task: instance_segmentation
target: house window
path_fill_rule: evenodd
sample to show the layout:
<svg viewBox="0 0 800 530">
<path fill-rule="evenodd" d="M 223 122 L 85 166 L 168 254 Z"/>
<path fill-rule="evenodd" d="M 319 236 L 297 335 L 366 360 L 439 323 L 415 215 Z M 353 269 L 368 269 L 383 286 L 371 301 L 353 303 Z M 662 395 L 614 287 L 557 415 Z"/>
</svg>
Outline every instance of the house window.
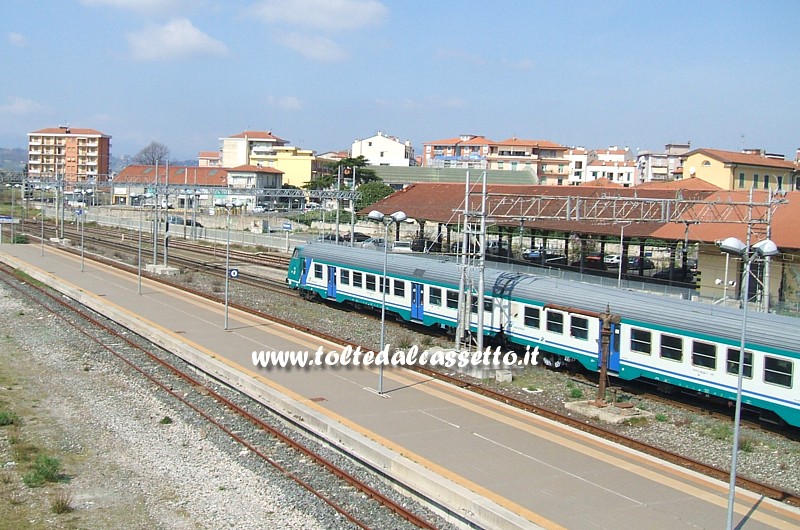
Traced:
<svg viewBox="0 0 800 530">
<path fill-rule="evenodd" d="M 362 288 L 363 284 L 363 274 L 360 272 L 353 272 L 353 287 L 360 288 Z"/>
<path fill-rule="evenodd" d="M 524 326 L 538 329 L 540 326 L 540 310 L 537 308 L 526 306 L 524 309 Z"/>
<path fill-rule="evenodd" d="M 322 279 L 323 277 L 323 268 L 322 264 L 314 264 L 314 277 L 318 279 Z"/>
<path fill-rule="evenodd" d="M 738 349 L 728 348 L 727 355 L 726 370 L 728 374 L 738 375 L 739 369 L 740 350 Z M 743 371 L 743 377 L 750 379 L 752 376 L 752 368 L 753 356 L 751 352 L 745 352 Z"/>
<path fill-rule="evenodd" d="M 429 304 L 437 306 L 441 306 L 442 300 L 442 293 L 440 288 L 435 287 L 431 287 L 429 291 Z"/>
<path fill-rule="evenodd" d="M 552 311 L 547 311 L 547 330 L 553 333 L 563 334 L 564 324 L 564 314 Z"/>
<path fill-rule="evenodd" d="M 764 381 L 770 383 L 788 388 L 792 387 L 793 366 L 791 361 L 787 359 L 781 359 L 773 357 L 765 356 L 764 361 Z"/>
<path fill-rule="evenodd" d="M 707 166 L 711 166 L 711 165 L 710 161 L 706 160 L 705 159 L 702 163 L 702 166 L 709 167 Z"/>
<path fill-rule="evenodd" d="M 753 188 L 758 188 L 759 184 L 759 176 L 758 174 L 754 174 L 753 177 Z"/>
<path fill-rule="evenodd" d="M 738 187 L 740 188 L 744 188 L 745 186 L 745 174 L 744 172 L 740 172 L 739 175 L 739 180 Z"/>
<path fill-rule="evenodd" d="M 784 176 L 780 175 L 776 177 L 777 179 L 777 189 L 780 190 L 782 189 L 783 181 L 783 177 Z"/>
<path fill-rule="evenodd" d="M 682 338 L 680 337 L 663 334 L 661 337 L 661 357 L 664 358 L 678 361 L 682 361 Z"/>
<path fill-rule="evenodd" d="M 769 189 L 770 177 L 768 174 L 765 174 L 764 177 L 763 188 L 765 189 Z"/>
<path fill-rule="evenodd" d="M 692 358 L 692 364 L 699 367 L 711 369 L 716 369 L 716 347 L 712 344 L 694 341 L 693 345 Z"/>
<path fill-rule="evenodd" d="M 349 285 L 350 281 L 350 272 L 351 271 L 347 270 L 340 269 L 340 283 L 344 285 Z"/>
<path fill-rule="evenodd" d="M 570 319 L 570 335 L 571 337 L 583 340 L 588 340 L 588 319 L 583 317 L 572 316 Z"/>
<path fill-rule="evenodd" d="M 633 328 L 631 330 L 630 349 L 635 352 L 642 353 L 649 355 L 651 352 L 652 343 L 651 342 L 651 334 L 649 331 Z"/>
<path fill-rule="evenodd" d="M 458 309 L 459 294 L 457 291 L 447 290 L 447 307 L 451 309 Z"/>
</svg>

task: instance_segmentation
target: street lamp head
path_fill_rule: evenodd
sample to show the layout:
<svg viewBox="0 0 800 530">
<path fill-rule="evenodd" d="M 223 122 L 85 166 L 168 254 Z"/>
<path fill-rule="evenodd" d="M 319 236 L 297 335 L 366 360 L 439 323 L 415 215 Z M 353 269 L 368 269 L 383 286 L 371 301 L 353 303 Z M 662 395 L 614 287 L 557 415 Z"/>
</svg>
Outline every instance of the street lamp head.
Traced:
<svg viewBox="0 0 800 530">
<path fill-rule="evenodd" d="M 768 257 L 778 255 L 779 251 L 776 244 L 772 240 L 768 239 L 765 239 L 757 243 L 752 246 L 753 250 L 758 254 L 763 257 Z"/>
<path fill-rule="evenodd" d="M 737 238 L 733 237 L 729 237 L 720 242 L 719 246 L 722 251 L 726 253 L 739 256 L 744 256 L 748 247 L 742 241 Z"/>
<path fill-rule="evenodd" d="M 385 217 L 383 213 L 379 211 L 375 210 L 373 210 L 369 212 L 368 216 L 367 216 L 370 221 L 379 222 L 383 222 L 384 217 Z"/>
<path fill-rule="evenodd" d="M 403 211 L 399 211 L 394 213 L 390 216 L 393 222 L 398 223 L 405 221 L 407 219 L 407 215 Z"/>
</svg>

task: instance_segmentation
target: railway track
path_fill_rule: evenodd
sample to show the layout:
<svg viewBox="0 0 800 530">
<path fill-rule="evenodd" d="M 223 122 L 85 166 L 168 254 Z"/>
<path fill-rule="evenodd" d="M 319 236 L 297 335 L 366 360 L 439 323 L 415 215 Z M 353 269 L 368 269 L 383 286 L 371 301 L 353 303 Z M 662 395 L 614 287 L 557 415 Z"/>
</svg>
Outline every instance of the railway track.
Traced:
<svg viewBox="0 0 800 530">
<path fill-rule="evenodd" d="M 409 367 L 427 376 L 435 378 L 533 413 L 593 434 L 631 448 L 721 480 L 729 480 L 729 472 L 680 455 L 644 444 L 632 438 L 620 435 L 613 431 L 531 403 L 517 398 L 508 393 L 491 389 L 485 386 L 466 381 L 462 378 L 431 370 L 424 367 Z M 737 485 L 765 496 L 791 505 L 800 506 L 800 498 L 793 493 L 737 475 Z M 335 343 L 346 344 L 341 338 L 324 333 L 305 325 L 281 319 L 245 305 L 231 304 L 231 306 L 243 311 L 284 324 L 290 327 L 310 333 Z M 176 285 L 197 295 L 220 302 L 220 298 L 206 292 Z M 359 344 L 364 350 L 373 349 L 371 345 Z M 174 285 L 160 278 L 155 279 L 171 285 Z M 284 287 L 282 293 L 288 294 Z"/>
<path fill-rule="evenodd" d="M 20 286 L 20 277 L 4 265 L 0 269 L 0 279 L 6 286 L 55 315 L 69 328 L 107 351 L 172 399 L 181 403 L 202 419 L 215 427 L 247 450 L 329 506 L 358 528 L 400 527 L 437 528 L 433 524 L 406 506 L 407 500 L 398 501 L 357 476 L 358 470 L 348 469 L 335 462 L 297 434 L 278 424 L 288 419 L 265 419 L 261 404 L 258 412 L 252 412 L 244 405 L 214 389 L 191 373 L 192 368 L 180 365 L 167 354 L 157 354 L 158 347 L 139 338 L 123 333 L 115 323 L 108 322 L 102 317 L 33 283 L 25 282 L 25 288 Z M 220 418 L 228 416 L 219 412 L 220 406 L 258 428 L 256 437 L 242 433 L 241 426 Z M 283 452 L 276 457 L 276 447 L 282 445 L 290 448 L 294 455 L 289 459 Z M 327 473 L 330 484 L 320 485 L 320 473 Z M 302 459 L 310 459 L 314 464 L 314 469 L 309 469 Z M 264 433 L 272 440 L 268 445 L 264 440 Z M 376 515 L 376 506 L 383 512 Z M 295 428 L 303 428 L 293 423 Z M 355 467 L 362 465 L 356 461 Z"/>
</svg>

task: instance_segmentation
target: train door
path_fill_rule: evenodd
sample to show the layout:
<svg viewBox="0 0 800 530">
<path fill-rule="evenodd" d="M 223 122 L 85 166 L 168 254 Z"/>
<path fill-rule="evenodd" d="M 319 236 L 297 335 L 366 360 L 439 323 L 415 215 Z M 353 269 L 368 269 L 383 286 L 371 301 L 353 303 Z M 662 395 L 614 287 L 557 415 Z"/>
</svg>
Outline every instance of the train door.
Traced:
<svg viewBox="0 0 800 530">
<path fill-rule="evenodd" d="M 300 285 L 303 286 L 307 285 L 307 279 L 308 273 L 311 267 L 312 258 L 305 258 L 302 268 Z"/>
<path fill-rule="evenodd" d="M 327 296 L 327 298 L 332 299 L 336 299 L 336 267 L 329 265 L 327 269 L 328 271 Z"/>
<path fill-rule="evenodd" d="M 611 323 L 611 332 L 609 350 L 609 357 L 608 370 L 613 372 L 618 373 L 620 369 L 620 324 Z"/>
<path fill-rule="evenodd" d="M 422 284 L 411 282 L 411 313 L 410 315 L 411 319 L 422 321 L 424 316 L 424 308 L 423 299 L 424 289 Z"/>
</svg>

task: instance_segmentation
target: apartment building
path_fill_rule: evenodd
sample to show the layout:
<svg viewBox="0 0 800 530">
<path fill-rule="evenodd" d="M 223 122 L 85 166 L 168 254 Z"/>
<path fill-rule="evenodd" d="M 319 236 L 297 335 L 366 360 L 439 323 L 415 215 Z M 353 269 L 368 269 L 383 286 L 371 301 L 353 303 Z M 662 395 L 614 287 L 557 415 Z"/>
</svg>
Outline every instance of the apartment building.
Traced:
<svg viewBox="0 0 800 530">
<path fill-rule="evenodd" d="M 736 152 L 713 149 L 701 148 L 686 153 L 682 158 L 684 176 L 699 178 L 726 190 L 779 190 L 792 191 L 800 189 L 800 166 L 797 161 L 785 160 L 781 155 L 768 155 L 764 150 L 749 150 L 742 152 Z"/>
<path fill-rule="evenodd" d="M 486 161 L 492 141 L 483 136 L 467 134 L 452 138 L 444 139 L 423 143 L 422 167 L 477 169 L 487 169 Z"/>
<path fill-rule="evenodd" d="M 414 150 L 409 140 L 403 141 L 396 137 L 387 135 L 380 131 L 377 134 L 366 139 L 354 141 L 349 152 L 350 157 L 355 158 L 362 156 L 366 159 L 369 165 L 378 166 L 401 166 L 406 167 L 416 165 Z"/>
<path fill-rule="evenodd" d="M 568 183 L 570 172 L 570 162 L 565 156 L 569 148 L 547 140 L 530 140 L 513 137 L 502 141 L 490 143 L 489 153 L 486 157 L 487 169 L 494 170 L 527 171 L 531 173 L 534 179 L 539 184 L 554 185 L 564 185 Z"/>
<path fill-rule="evenodd" d="M 221 155 L 220 166 L 226 168 L 233 168 L 241 166 L 250 166 L 276 169 L 283 173 L 283 183 L 300 187 L 310 181 L 315 158 L 313 151 L 288 145 L 287 141 L 276 136 L 270 131 L 245 131 L 238 134 L 220 139 L 221 145 Z"/>
<path fill-rule="evenodd" d="M 684 144 L 666 144 L 663 152 L 644 150 L 638 152 L 636 156 L 637 168 L 637 183 L 666 181 L 675 180 L 682 177 L 682 171 L 679 171 L 682 167 L 681 157 L 687 153 L 690 149 L 690 143 Z"/>
<path fill-rule="evenodd" d="M 28 133 L 28 179 L 44 179 L 63 178 L 65 182 L 77 183 L 82 182 L 104 182 L 108 180 L 109 172 L 111 137 L 94 129 L 74 128 L 67 126 L 51 127 Z"/>
</svg>

